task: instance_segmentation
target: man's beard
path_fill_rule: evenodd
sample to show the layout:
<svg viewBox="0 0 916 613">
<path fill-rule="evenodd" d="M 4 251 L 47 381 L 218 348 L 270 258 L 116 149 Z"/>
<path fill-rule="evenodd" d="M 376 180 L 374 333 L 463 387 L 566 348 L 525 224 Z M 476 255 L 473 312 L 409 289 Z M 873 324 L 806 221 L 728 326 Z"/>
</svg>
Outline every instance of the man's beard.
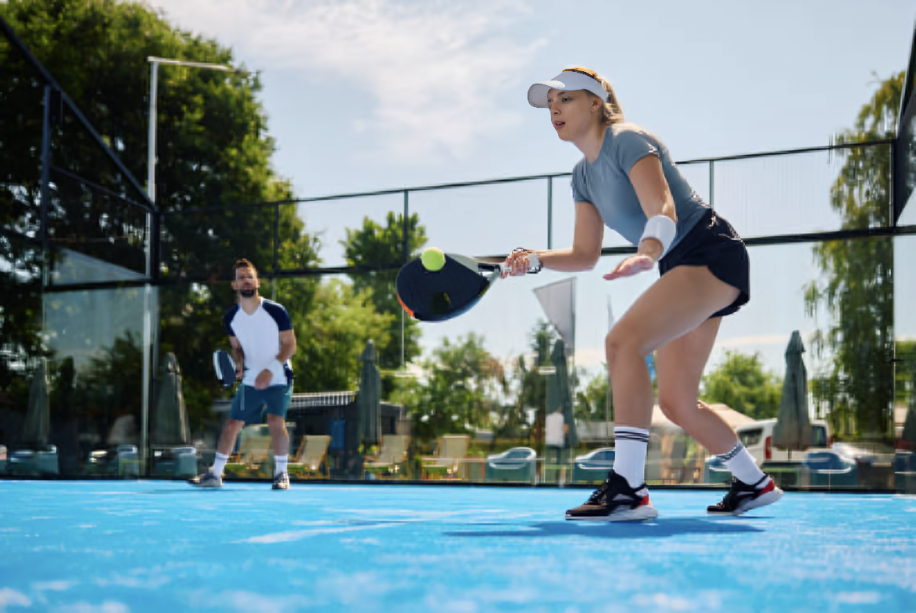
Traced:
<svg viewBox="0 0 916 613">
<path fill-rule="evenodd" d="M 245 298 L 249 298 L 254 297 L 256 293 L 256 289 L 241 289 L 243 290 L 239 290 L 239 294 L 243 297 Z"/>
</svg>

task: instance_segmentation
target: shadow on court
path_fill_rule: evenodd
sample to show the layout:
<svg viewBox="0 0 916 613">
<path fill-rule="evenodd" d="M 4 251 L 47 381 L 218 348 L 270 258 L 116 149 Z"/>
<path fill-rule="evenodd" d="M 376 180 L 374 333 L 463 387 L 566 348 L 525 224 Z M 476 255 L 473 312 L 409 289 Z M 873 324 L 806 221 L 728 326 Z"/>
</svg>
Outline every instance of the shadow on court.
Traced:
<svg viewBox="0 0 916 613">
<path fill-rule="evenodd" d="M 584 536 L 593 538 L 624 539 L 662 538 L 690 534 L 718 534 L 755 533 L 764 532 L 763 529 L 741 523 L 727 522 L 687 518 L 658 519 L 651 523 L 578 522 L 560 521 L 529 524 L 520 530 L 464 531 L 444 532 L 447 536 L 466 537 L 499 538 L 503 537 L 518 538 L 533 537 L 537 538 L 554 537 Z"/>
</svg>

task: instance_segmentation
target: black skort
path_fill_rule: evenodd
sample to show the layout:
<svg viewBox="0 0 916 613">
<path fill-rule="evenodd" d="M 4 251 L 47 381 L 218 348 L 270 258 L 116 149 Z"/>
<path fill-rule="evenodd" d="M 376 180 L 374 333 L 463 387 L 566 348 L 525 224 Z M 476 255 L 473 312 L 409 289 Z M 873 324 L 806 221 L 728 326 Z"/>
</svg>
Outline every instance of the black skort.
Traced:
<svg viewBox="0 0 916 613">
<path fill-rule="evenodd" d="M 734 313 L 750 300 L 749 258 L 745 244 L 731 225 L 710 208 L 681 241 L 659 261 L 659 270 L 661 276 L 678 266 L 706 266 L 720 280 L 738 289 L 740 293 L 737 299 L 730 305 L 713 314 L 710 318 L 726 316 Z"/>
</svg>

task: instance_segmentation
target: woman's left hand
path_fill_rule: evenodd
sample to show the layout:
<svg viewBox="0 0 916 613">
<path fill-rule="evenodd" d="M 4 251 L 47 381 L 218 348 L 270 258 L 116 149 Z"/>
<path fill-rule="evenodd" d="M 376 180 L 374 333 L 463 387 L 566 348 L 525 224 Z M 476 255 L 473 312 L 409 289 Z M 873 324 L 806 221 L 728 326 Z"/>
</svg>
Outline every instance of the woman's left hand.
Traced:
<svg viewBox="0 0 916 613">
<path fill-rule="evenodd" d="M 621 262 L 609 273 L 602 276 L 606 280 L 611 280 L 624 277 L 632 276 L 645 271 L 652 269 L 656 261 L 650 256 L 638 254 L 627 258 Z"/>
</svg>

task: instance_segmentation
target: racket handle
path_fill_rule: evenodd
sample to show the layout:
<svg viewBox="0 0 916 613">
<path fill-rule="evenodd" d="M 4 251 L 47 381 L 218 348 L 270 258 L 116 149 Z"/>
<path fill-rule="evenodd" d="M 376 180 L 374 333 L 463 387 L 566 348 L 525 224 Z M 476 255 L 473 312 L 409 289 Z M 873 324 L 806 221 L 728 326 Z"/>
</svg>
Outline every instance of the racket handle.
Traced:
<svg viewBox="0 0 916 613">
<path fill-rule="evenodd" d="M 529 252 L 527 256 L 529 264 L 529 269 L 538 268 L 540 267 L 540 261 L 537 255 L 533 252 Z M 509 267 L 504 262 L 499 264 L 499 269 L 501 273 L 509 271 Z"/>
</svg>

